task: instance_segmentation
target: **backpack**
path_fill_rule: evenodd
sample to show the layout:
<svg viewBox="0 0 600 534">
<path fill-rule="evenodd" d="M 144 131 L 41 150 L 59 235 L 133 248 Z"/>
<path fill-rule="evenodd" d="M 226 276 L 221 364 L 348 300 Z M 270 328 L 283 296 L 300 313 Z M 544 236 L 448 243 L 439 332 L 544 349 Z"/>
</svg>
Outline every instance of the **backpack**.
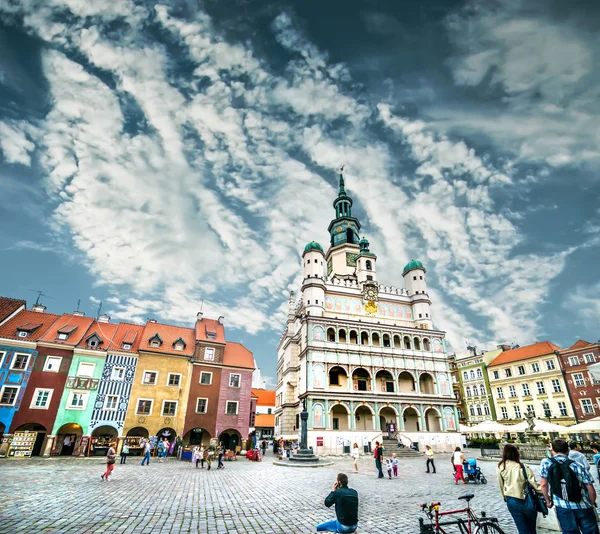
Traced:
<svg viewBox="0 0 600 534">
<path fill-rule="evenodd" d="M 582 488 L 575 472 L 569 466 L 575 462 L 568 459 L 563 462 L 559 462 L 551 458 L 552 464 L 548 471 L 548 480 L 552 494 L 566 501 L 579 503 L 582 499 Z"/>
</svg>

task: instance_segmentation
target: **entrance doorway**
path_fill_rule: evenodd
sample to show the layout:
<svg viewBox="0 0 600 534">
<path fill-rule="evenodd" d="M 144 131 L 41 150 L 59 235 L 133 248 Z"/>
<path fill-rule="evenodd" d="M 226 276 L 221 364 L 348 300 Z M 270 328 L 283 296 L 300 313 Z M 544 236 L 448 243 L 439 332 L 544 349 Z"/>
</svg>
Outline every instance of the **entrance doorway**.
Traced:
<svg viewBox="0 0 600 534">
<path fill-rule="evenodd" d="M 81 425 L 74 423 L 68 423 L 59 428 L 55 438 L 54 455 L 67 456 L 73 455 L 78 440 L 83 434 Z"/>
<path fill-rule="evenodd" d="M 31 456 L 40 456 L 43 452 L 43 447 L 47 433 L 46 429 L 43 425 L 35 423 L 28 423 L 17 428 L 13 430 L 13 434 L 16 432 L 21 432 L 26 431 L 37 432 L 36 440 L 34 446 L 32 450 Z"/>
<path fill-rule="evenodd" d="M 238 431 L 232 429 L 228 429 L 220 434 L 219 438 L 219 442 L 222 442 L 225 449 L 236 450 L 236 447 L 240 446 L 241 441 L 241 437 Z"/>
</svg>

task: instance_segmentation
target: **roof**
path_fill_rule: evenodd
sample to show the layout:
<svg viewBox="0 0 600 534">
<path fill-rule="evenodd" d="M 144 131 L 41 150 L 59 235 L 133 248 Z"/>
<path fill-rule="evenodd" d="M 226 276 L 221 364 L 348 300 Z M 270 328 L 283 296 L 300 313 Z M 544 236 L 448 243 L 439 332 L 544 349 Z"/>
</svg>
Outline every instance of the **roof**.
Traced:
<svg viewBox="0 0 600 534">
<path fill-rule="evenodd" d="M 21 308 L 26 308 L 26 302 L 25 300 L 9 298 L 10 297 L 0 297 L 0 324 L 12 315 Z"/>
<path fill-rule="evenodd" d="M 62 314 L 56 321 L 38 341 L 57 343 L 62 345 L 75 346 L 82 340 L 94 320 L 93 318 L 80 315 L 66 314 Z M 57 339 L 59 332 L 68 333 L 67 340 L 61 340 Z M 44 314 L 38 313 L 38 315 L 46 315 Z"/>
<path fill-rule="evenodd" d="M 196 340 L 218 343 L 226 343 L 224 329 L 224 325 L 213 319 L 206 319 L 204 318 L 196 322 Z"/>
<path fill-rule="evenodd" d="M 0 337 L 11 339 L 23 339 L 36 341 L 43 336 L 59 317 L 58 315 L 28 310 L 22 310 L 16 316 L 12 318 L 0 327 Z M 24 329 L 23 327 L 30 328 L 36 325 L 41 325 L 32 330 L 27 338 L 20 338 L 17 332 L 19 328 Z"/>
<path fill-rule="evenodd" d="M 168 354 L 179 354 L 187 356 L 193 356 L 195 345 L 195 334 L 194 329 L 170 325 L 167 325 L 155 322 L 146 322 L 139 345 L 139 350 L 141 351 Z M 162 342 L 159 348 L 150 346 L 150 339 L 158 335 Z M 174 343 L 180 337 L 185 343 L 185 347 L 180 351 L 174 349 Z"/>
<path fill-rule="evenodd" d="M 275 418 L 275 414 L 256 414 L 255 419 L 255 425 L 254 423 L 255 428 L 274 428 Z"/>
<path fill-rule="evenodd" d="M 425 272 L 425 269 L 421 261 L 413 259 L 411 259 L 411 261 L 407 263 L 403 270 L 402 276 L 406 275 L 409 271 L 416 269 L 421 269 Z"/>
<path fill-rule="evenodd" d="M 592 347 L 598 344 L 596 343 L 590 343 L 586 341 L 580 339 L 574 344 L 566 349 L 565 348 L 565 352 L 568 351 L 580 349 L 584 349 L 588 347 Z"/>
<path fill-rule="evenodd" d="M 317 250 L 321 252 L 324 252 L 323 248 L 318 242 L 312 241 L 305 246 L 304 252 L 307 252 L 313 250 Z"/>
<path fill-rule="evenodd" d="M 256 395 L 258 399 L 257 402 L 257 406 L 275 406 L 276 391 L 274 390 L 261 389 L 257 388 L 252 388 L 252 393 Z"/>
<path fill-rule="evenodd" d="M 118 327 L 118 324 L 94 321 L 82 339 L 77 346 L 79 348 L 88 348 L 88 339 L 94 335 L 98 336 L 101 341 L 95 350 L 106 351 L 112 340 Z"/>
<path fill-rule="evenodd" d="M 120 323 L 117 328 L 111 342 L 108 347 L 108 350 L 112 351 L 127 352 L 137 352 L 140 344 L 145 327 L 144 325 L 133 324 L 129 323 Z M 123 346 L 124 343 L 131 345 L 131 349 L 124 349 Z"/>
<path fill-rule="evenodd" d="M 500 365 L 513 362 L 541 356 L 550 354 L 557 350 L 560 351 L 560 347 L 548 341 L 543 341 L 537 343 L 503 352 L 496 357 L 490 364 L 489 367 Z"/>
<path fill-rule="evenodd" d="M 228 366 L 245 368 L 254 370 L 254 359 L 251 351 L 244 347 L 242 344 L 234 342 L 227 342 L 224 353 L 223 361 L 223 365 Z"/>
</svg>

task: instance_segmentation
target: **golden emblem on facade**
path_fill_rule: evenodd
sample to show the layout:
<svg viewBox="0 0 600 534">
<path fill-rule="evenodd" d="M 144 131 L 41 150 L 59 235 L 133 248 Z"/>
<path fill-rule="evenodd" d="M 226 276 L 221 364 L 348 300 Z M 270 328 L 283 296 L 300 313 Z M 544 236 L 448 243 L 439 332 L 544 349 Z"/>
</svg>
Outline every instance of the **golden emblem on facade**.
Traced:
<svg viewBox="0 0 600 534">
<path fill-rule="evenodd" d="M 370 300 L 365 304 L 364 309 L 367 314 L 376 314 L 378 310 L 378 307 L 374 300 Z"/>
</svg>

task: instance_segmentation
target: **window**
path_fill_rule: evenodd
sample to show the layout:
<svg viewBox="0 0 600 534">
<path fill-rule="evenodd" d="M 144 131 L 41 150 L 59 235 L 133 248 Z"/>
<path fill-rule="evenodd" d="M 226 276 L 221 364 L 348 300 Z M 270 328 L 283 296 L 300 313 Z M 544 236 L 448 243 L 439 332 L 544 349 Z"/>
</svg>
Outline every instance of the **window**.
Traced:
<svg viewBox="0 0 600 534">
<path fill-rule="evenodd" d="M 518 373 L 521 376 L 525 375 L 525 367 L 522 365 L 521 365 L 517 367 Z"/>
<path fill-rule="evenodd" d="M 477 415 L 481 416 L 482 415 L 483 415 L 482 409 L 480 405 L 477 405 Z"/>
<path fill-rule="evenodd" d="M 95 364 L 91 363 L 81 362 L 78 367 L 77 376 L 84 377 L 92 377 L 95 368 Z"/>
<path fill-rule="evenodd" d="M 576 387 L 584 387 L 585 385 L 585 381 L 584 377 L 582 373 L 575 373 L 571 376 L 573 376 L 574 382 Z"/>
<path fill-rule="evenodd" d="M 113 380 L 124 380 L 125 376 L 125 368 L 121 367 L 115 367 L 112 369 L 111 378 Z"/>
<path fill-rule="evenodd" d="M 228 415 L 237 415 L 238 411 L 238 402 L 236 401 L 227 401 L 226 406 L 226 412 L 224 412 Z"/>
<path fill-rule="evenodd" d="M 549 360 L 545 361 L 545 362 L 547 370 L 554 370 L 555 368 L 555 364 L 553 360 Z"/>
<path fill-rule="evenodd" d="M 24 338 L 29 336 L 29 332 L 25 331 L 18 331 L 18 336 Z"/>
<path fill-rule="evenodd" d="M 30 408 L 35 409 L 48 409 L 49 404 L 52 396 L 53 390 L 51 389 L 46 389 L 36 388 L 32 397 Z"/>
<path fill-rule="evenodd" d="M 68 334 L 64 333 L 58 333 L 57 339 L 60 340 L 66 340 L 68 336 Z"/>
<path fill-rule="evenodd" d="M 154 340 L 150 342 L 150 346 L 154 348 L 156 348 L 160 347 L 160 342 L 158 340 Z"/>
<path fill-rule="evenodd" d="M 509 396 L 512 397 L 516 397 L 516 389 L 514 385 L 510 385 L 509 388 Z"/>
<path fill-rule="evenodd" d="M 158 373 L 154 371 L 144 371 L 144 373 L 142 383 L 148 385 L 152 385 L 156 384 Z"/>
<path fill-rule="evenodd" d="M 475 379 L 475 374 L 474 370 L 471 370 L 470 373 L 470 379 Z"/>
<path fill-rule="evenodd" d="M 535 373 L 536 373 L 540 372 L 540 368 L 538 363 L 533 363 L 532 366 L 532 372 Z"/>
<path fill-rule="evenodd" d="M 490 409 L 488 404 L 484 404 L 484 414 L 486 415 L 490 415 Z"/>
<path fill-rule="evenodd" d="M 584 354 L 583 356 L 586 363 L 595 363 L 595 357 L 593 353 L 587 353 L 589 354 Z"/>
<path fill-rule="evenodd" d="M 240 387 L 240 383 L 241 375 L 237 374 L 230 374 L 229 386 L 238 388 Z"/>
<path fill-rule="evenodd" d="M 514 410 L 515 418 L 521 418 L 521 411 L 519 406 L 514 406 Z"/>
<path fill-rule="evenodd" d="M 568 416 L 568 413 L 566 403 L 562 401 L 561 401 L 557 403 L 558 405 L 559 411 L 561 416 Z"/>
<path fill-rule="evenodd" d="M 543 381 L 538 381 L 536 382 L 537 392 L 539 394 L 545 394 L 545 387 Z"/>
<path fill-rule="evenodd" d="M 105 404 L 104 409 L 107 410 L 116 410 L 117 408 L 119 397 L 115 395 L 107 395 L 105 400 Z"/>
<path fill-rule="evenodd" d="M 482 372 L 481 368 L 478 368 L 477 371 L 477 378 L 482 378 Z"/>
<path fill-rule="evenodd" d="M 469 409 L 469 412 L 471 416 L 475 416 L 475 410 L 474 406 L 471 405 Z"/>
<path fill-rule="evenodd" d="M 506 407 L 501 407 L 501 415 L 502 419 L 508 419 L 508 412 Z"/>
<path fill-rule="evenodd" d="M 86 406 L 89 393 L 72 392 L 71 395 L 70 401 L 68 405 L 69 409 L 79 409 L 83 410 Z"/>
<path fill-rule="evenodd" d="M 485 395 L 486 393 L 485 388 L 483 384 L 481 384 L 479 390 L 480 395 Z"/>
<path fill-rule="evenodd" d="M 44 371 L 54 372 L 58 372 L 61 364 L 62 358 L 59 357 L 47 356 L 44 367 Z"/>
<path fill-rule="evenodd" d="M 93 338 L 88 341 L 88 347 L 90 348 L 94 348 L 98 347 L 99 342 L 98 341 L 96 338 Z"/>
<path fill-rule="evenodd" d="M 552 414 L 550 408 L 549 404 L 545 401 L 543 402 L 542 403 L 542 409 L 545 417 L 550 418 Z"/>
<path fill-rule="evenodd" d="M 196 413 L 203 413 L 203 414 L 207 413 L 208 398 L 197 398 Z"/>
<path fill-rule="evenodd" d="M 499 372 L 497 371 L 493 371 L 493 375 L 494 379 L 499 379 Z"/>
<path fill-rule="evenodd" d="M 182 351 L 184 349 L 184 345 L 181 343 L 177 343 L 174 345 L 174 349 L 178 351 Z"/>
<path fill-rule="evenodd" d="M 30 356 L 29 354 L 20 354 L 18 353 L 14 355 L 12 364 L 11 369 L 20 370 L 25 370 L 28 364 Z"/>
<path fill-rule="evenodd" d="M 215 349 L 213 348 L 205 348 L 204 355 L 204 360 L 213 361 L 214 359 L 215 353 Z"/>
<path fill-rule="evenodd" d="M 181 374 L 178 374 L 170 373 L 169 372 L 167 385 L 170 386 L 180 386 Z"/>
<path fill-rule="evenodd" d="M 130 350 L 132 347 L 133 346 L 129 343 L 123 343 L 122 348 L 125 350 Z"/>
<path fill-rule="evenodd" d="M 580 401 L 582 409 L 584 414 L 594 414 L 594 410 L 591 399 L 581 399 Z"/>
<path fill-rule="evenodd" d="M 137 415 L 151 415 L 153 402 L 151 399 L 138 399 L 137 407 L 136 412 Z"/>
<path fill-rule="evenodd" d="M 577 356 L 573 356 L 569 357 L 569 363 L 571 366 L 575 366 L 579 365 L 579 357 Z"/>
<path fill-rule="evenodd" d="M 272 408 L 268 408 L 268 414 L 271 415 L 272 413 Z"/>
<path fill-rule="evenodd" d="M 330 385 L 340 385 L 339 380 L 339 372 L 337 371 L 330 371 L 329 378 L 330 376 Z"/>
<path fill-rule="evenodd" d="M 15 404 L 19 388 L 18 387 L 3 386 L 0 392 L 0 405 L 5 405 L 12 406 Z"/>
<path fill-rule="evenodd" d="M 163 400 L 162 415 L 164 416 L 171 417 L 176 415 L 177 406 L 178 402 L 176 401 L 171 401 L 165 400 L 164 402 Z"/>
<path fill-rule="evenodd" d="M 212 373 L 210 372 L 201 372 L 200 379 L 200 384 L 205 385 L 210 385 L 212 381 Z"/>
<path fill-rule="evenodd" d="M 465 393 L 467 397 L 470 397 L 471 395 L 471 391 L 470 386 L 467 386 L 465 389 Z"/>
<path fill-rule="evenodd" d="M 505 377 L 507 377 L 507 378 L 512 376 L 512 372 L 510 368 L 506 368 L 505 370 L 504 368 Z"/>
<path fill-rule="evenodd" d="M 525 396 L 529 396 L 531 395 L 529 386 L 530 385 L 525 383 L 525 384 L 522 385 L 523 395 Z"/>
<path fill-rule="evenodd" d="M 560 380 L 556 379 L 552 379 L 552 382 L 553 392 L 558 393 L 562 392 L 561 383 L 560 385 Z"/>
<path fill-rule="evenodd" d="M 498 387 L 497 390 L 497 395 L 499 399 L 503 399 L 504 397 L 503 389 L 500 387 Z"/>
<path fill-rule="evenodd" d="M 463 371 L 463 380 L 465 380 L 465 381 L 469 379 L 469 376 L 467 371 Z"/>
</svg>

